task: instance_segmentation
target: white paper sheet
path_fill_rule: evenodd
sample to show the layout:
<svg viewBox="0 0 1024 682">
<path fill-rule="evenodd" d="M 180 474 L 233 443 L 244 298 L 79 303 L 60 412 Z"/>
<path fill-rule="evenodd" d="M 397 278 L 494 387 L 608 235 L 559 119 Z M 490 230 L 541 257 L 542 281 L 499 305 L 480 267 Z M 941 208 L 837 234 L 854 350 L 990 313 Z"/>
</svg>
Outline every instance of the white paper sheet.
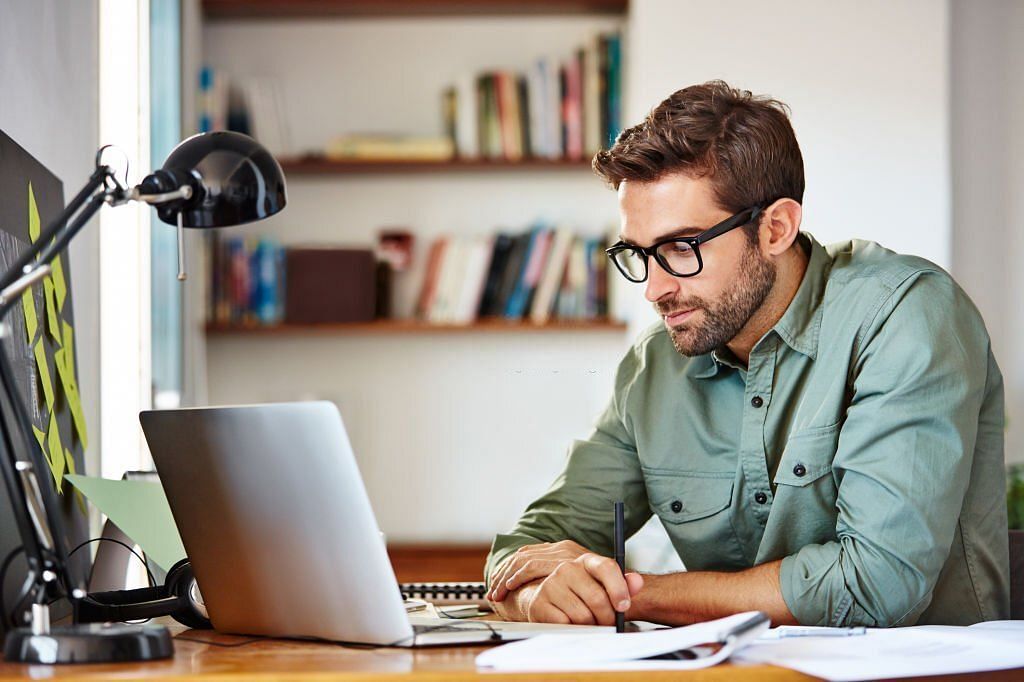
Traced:
<svg viewBox="0 0 1024 682">
<path fill-rule="evenodd" d="M 707 643 L 721 641 L 724 632 L 756 615 L 756 611 L 685 627 L 634 633 L 610 634 L 558 634 L 544 635 L 494 648 L 480 654 L 476 659 L 476 666 L 504 672 L 519 671 L 566 671 L 663 670 L 694 669 L 711 666 L 729 657 L 734 649 L 731 645 L 724 647 L 712 655 L 692 660 L 640 660 L 648 657 Z"/>
<path fill-rule="evenodd" d="M 870 629 L 863 636 L 776 638 L 770 633 L 734 654 L 733 661 L 776 665 L 837 682 L 962 673 L 1024 667 L 1024 628 L 1009 624 L 989 623 L 968 627 L 928 626 L 888 629 Z M 1017 646 L 1007 646 L 1011 641 Z"/>
</svg>

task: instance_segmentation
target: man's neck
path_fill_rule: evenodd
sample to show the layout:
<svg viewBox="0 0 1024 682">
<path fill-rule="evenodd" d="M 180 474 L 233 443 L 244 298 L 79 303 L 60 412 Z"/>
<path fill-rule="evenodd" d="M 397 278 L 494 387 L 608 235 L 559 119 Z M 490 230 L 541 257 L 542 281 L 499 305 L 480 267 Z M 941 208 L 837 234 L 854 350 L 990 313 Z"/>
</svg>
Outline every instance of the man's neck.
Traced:
<svg viewBox="0 0 1024 682">
<path fill-rule="evenodd" d="M 778 276 L 775 283 L 764 302 L 738 334 L 726 346 L 745 367 L 748 363 L 750 353 L 757 342 L 782 318 L 795 296 L 802 282 L 810 257 L 798 243 L 795 248 L 789 249 L 778 264 Z"/>
</svg>

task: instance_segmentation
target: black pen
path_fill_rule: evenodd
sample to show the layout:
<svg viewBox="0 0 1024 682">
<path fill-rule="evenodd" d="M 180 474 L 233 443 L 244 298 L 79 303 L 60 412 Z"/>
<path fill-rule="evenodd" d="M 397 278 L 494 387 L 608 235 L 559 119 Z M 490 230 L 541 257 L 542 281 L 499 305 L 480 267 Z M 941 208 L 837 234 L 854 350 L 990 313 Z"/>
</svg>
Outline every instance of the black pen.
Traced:
<svg viewBox="0 0 1024 682">
<path fill-rule="evenodd" d="M 614 502 L 614 559 L 625 577 L 625 557 L 624 508 L 624 502 Z M 625 629 L 624 612 L 616 610 L 616 633 L 623 633 Z"/>
</svg>

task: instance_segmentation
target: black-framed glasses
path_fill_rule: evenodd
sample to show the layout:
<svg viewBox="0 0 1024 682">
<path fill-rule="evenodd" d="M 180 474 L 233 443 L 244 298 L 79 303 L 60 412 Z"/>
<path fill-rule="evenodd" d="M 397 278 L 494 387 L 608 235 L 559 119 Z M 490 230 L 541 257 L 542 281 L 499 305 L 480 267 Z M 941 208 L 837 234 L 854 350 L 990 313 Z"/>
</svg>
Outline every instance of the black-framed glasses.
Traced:
<svg viewBox="0 0 1024 682">
<path fill-rule="evenodd" d="M 765 206 L 756 206 L 740 212 L 719 223 L 695 236 L 689 237 L 674 237 L 661 240 L 646 248 L 621 241 L 606 249 L 606 253 L 618 269 L 629 281 L 637 283 L 644 282 L 648 276 L 648 265 L 649 257 L 653 256 L 660 266 L 671 275 L 678 277 L 690 277 L 699 274 L 704 266 L 700 252 L 700 245 L 731 230 L 758 220 Z"/>
</svg>

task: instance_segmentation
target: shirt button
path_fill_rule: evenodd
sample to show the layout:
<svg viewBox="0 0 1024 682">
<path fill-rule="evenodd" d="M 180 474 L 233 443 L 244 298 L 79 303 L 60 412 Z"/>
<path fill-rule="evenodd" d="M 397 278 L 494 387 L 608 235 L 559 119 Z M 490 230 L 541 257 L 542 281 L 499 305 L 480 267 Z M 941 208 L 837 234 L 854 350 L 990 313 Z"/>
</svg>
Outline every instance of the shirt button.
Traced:
<svg viewBox="0 0 1024 682">
<path fill-rule="evenodd" d="M 678 513 L 682 510 L 683 506 L 681 502 L 676 500 L 671 503 L 670 508 L 673 513 Z"/>
<path fill-rule="evenodd" d="M 754 497 L 755 501 L 759 504 L 766 504 L 768 497 L 764 492 L 757 492 Z"/>
<path fill-rule="evenodd" d="M 754 396 L 751 400 L 751 405 L 755 408 L 761 408 L 764 402 L 760 396 Z"/>
<path fill-rule="evenodd" d="M 793 470 L 794 475 L 798 477 L 802 477 L 807 473 L 805 466 L 801 464 L 797 464 Z"/>
</svg>

